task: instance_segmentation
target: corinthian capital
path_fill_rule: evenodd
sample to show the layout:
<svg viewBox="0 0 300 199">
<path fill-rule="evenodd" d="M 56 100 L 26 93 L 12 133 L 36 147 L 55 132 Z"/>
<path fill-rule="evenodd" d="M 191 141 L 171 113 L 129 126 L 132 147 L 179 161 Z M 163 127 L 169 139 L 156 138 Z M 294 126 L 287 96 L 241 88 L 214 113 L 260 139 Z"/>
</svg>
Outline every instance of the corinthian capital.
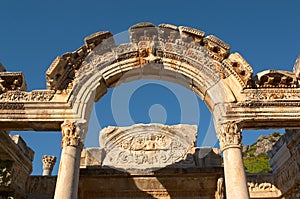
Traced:
<svg viewBox="0 0 300 199">
<path fill-rule="evenodd" d="M 50 169 L 52 170 L 56 162 L 56 157 L 54 156 L 44 155 L 42 158 L 43 168 L 46 169 Z"/>
<path fill-rule="evenodd" d="M 56 157 L 54 156 L 45 155 L 42 157 L 43 169 L 43 176 L 50 176 L 52 172 L 54 166 L 56 162 Z"/>
<path fill-rule="evenodd" d="M 242 146 L 242 132 L 239 123 L 233 122 L 227 122 L 227 123 L 220 125 L 220 129 L 218 129 L 218 138 L 220 142 L 220 147 L 222 151 L 223 151 L 228 148 L 235 147 L 241 148 Z"/>
<path fill-rule="evenodd" d="M 62 134 L 62 148 L 66 147 L 67 146 L 73 146 L 78 147 L 76 146 L 81 146 L 83 145 L 80 138 L 80 130 L 81 130 L 77 124 L 77 122 L 72 122 L 68 120 L 61 124 Z"/>
</svg>

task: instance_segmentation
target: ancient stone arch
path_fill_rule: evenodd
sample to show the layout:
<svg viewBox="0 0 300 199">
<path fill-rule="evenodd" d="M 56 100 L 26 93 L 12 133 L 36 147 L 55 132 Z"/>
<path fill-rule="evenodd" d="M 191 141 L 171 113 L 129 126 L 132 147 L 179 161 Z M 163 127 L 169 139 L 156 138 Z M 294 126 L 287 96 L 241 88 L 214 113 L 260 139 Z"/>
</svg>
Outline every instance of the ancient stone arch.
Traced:
<svg viewBox="0 0 300 199">
<path fill-rule="evenodd" d="M 214 117 L 215 126 L 220 145 L 224 155 L 224 166 L 227 198 L 249 198 L 241 153 L 242 129 L 273 128 L 299 128 L 300 116 L 300 92 L 298 80 L 294 73 L 286 71 L 264 71 L 254 76 L 252 68 L 240 54 L 230 52 L 230 46 L 218 38 L 212 35 L 205 36 L 205 32 L 188 27 L 163 24 L 156 26 L 150 23 L 140 23 L 129 28 L 130 43 L 116 45 L 113 38 L 112 34 L 106 31 L 96 33 L 86 38 L 84 46 L 75 51 L 56 58 L 46 72 L 47 82 L 47 90 L 38 90 L 27 92 L 23 73 L 1 72 L 0 93 L 0 122 L 2 130 L 61 130 L 63 135 L 62 146 L 62 155 L 56 189 L 55 198 L 77 198 L 76 191 L 78 186 L 80 153 L 82 148 L 93 103 L 98 100 L 106 93 L 107 89 L 115 86 L 121 83 L 146 78 L 160 79 L 178 83 L 195 92 L 207 105 Z"/>
</svg>

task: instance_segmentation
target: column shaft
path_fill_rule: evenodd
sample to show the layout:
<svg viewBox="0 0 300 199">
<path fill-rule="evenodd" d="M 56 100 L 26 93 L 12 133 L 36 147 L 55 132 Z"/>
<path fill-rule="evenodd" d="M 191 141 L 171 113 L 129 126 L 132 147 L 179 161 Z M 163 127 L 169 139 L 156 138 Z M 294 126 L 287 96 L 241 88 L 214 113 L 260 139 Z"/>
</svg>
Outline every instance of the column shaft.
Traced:
<svg viewBox="0 0 300 199">
<path fill-rule="evenodd" d="M 60 163 L 54 198 L 57 199 L 77 199 L 78 191 L 79 178 L 80 164 L 80 160 L 81 152 L 83 145 L 79 135 L 83 129 L 79 128 L 77 123 L 68 121 L 66 121 L 61 125 L 62 131 L 62 150 Z"/>
<path fill-rule="evenodd" d="M 218 137 L 220 141 L 220 146 L 223 152 L 224 168 L 224 172 L 226 191 L 226 199 L 248 199 L 249 195 L 247 185 L 246 175 L 245 173 L 241 150 L 242 146 L 242 133 L 238 123 L 232 122 L 224 123 L 219 130 Z"/>
<path fill-rule="evenodd" d="M 55 195 L 54 199 L 75 199 L 77 198 L 78 190 L 79 178 L 80 156 L 81 152 L 81 148 L 72 146 L 67 146 L 62 149 L 60 164 L 57 182 L 56 184 Z"/>
<path fill-rule="evenodd" d="M 247 186 L 246 176 L 245 174 L 243 161 L 242 157 L 242 153 L 240 148 L 228 148 L 223 152 L 224 168 L 224 172 L 226 188 L 226 193 L 227 199 L 247 199 L 249 198 Z"/>
</svg>

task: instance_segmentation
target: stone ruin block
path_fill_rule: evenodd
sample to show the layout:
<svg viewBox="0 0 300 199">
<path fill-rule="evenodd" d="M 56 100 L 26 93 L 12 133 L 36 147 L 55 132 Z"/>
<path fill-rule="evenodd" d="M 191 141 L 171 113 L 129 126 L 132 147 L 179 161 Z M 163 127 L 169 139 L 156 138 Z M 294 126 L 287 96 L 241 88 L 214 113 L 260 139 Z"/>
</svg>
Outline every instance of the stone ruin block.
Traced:
<svg viewBox="0 0 300 199">
<path fill-rule="evenodd" d="M 81 168 L 94 167 L 108 167 L 131 173 L 143 173 L 152 172 L 164 168 L 219 167 L 221 166 L 221 161 L 220 152 L 216 149 L 205 147 L 200 148 L 195 145 L 198 132 L 196 125 L 179 124 L 179 125 L 168 126 L 160 124 L 139 124 L 128 127 L 118 127 L 110 126 L 102 130 L 99 137 L 100 148 L 88 148 L 83 151 L 81 159 Z"/>
</svg>

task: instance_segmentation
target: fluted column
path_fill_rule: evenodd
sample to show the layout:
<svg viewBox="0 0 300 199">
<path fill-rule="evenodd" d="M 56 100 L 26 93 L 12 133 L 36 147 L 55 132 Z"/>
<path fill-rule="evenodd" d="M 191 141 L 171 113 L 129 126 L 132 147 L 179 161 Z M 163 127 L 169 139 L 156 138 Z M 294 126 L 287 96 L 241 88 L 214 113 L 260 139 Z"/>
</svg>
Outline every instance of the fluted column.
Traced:
<svg viewBox="0 0 300 199">
<path fill-rule="evenodd" d="M 226 199 L 248 199 L 249 195 L 247 187 L 247 183 L 242 156 L 242 133 L 239 124 L 234 122 L 228 122 L 221 125 L 218 131 L 218 138 L 220 142 L 220 146 L 223 153 L 224 167 L 224 171 L 226 190 Z"/>
<path fill-rule="evenodd" d="M 51 176 L 53 168 L 56 162 L 56 157 L 54 156 L 45 155 L 42 157 L 43 169 L 43 174 L 41 175 L 46 176 Z"/>
<path fill-rule="evenodd" d="M 79 135 L 83 135 L 82 131 L 85 131 L 86 129 L 80 129 L 78 123 L 69 121 L 65 121 L 61 126 L 62 132 L 62 150 L 59 169 L 54 198 L 57 199 L 77 199 L 78 189 L 79 178 L 80 158 L 83 145 L 82 141 Z"/>
</svg>

